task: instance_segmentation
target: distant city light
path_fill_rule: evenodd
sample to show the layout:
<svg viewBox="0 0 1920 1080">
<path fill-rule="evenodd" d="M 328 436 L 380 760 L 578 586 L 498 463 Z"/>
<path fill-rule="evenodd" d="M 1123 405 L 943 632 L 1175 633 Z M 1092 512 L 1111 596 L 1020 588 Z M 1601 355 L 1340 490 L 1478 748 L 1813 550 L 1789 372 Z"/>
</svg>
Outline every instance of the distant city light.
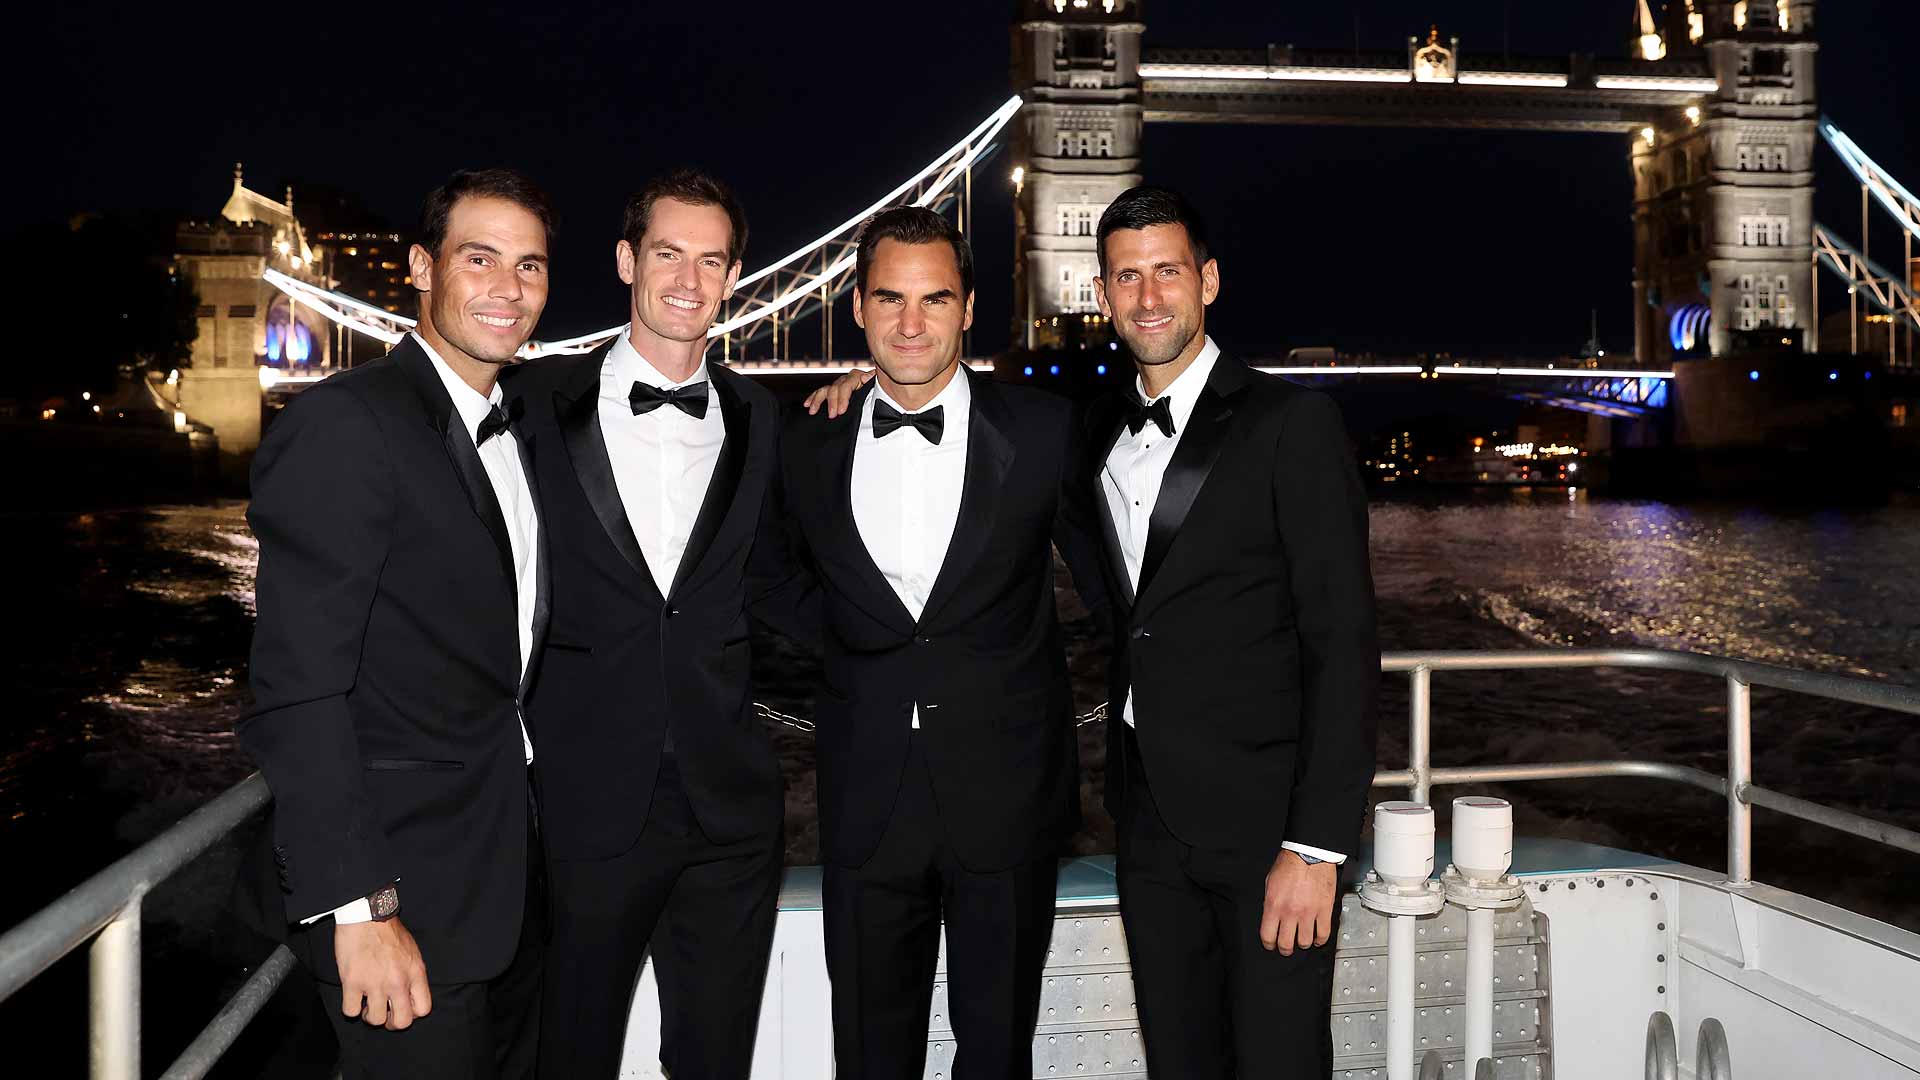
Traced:
<svg viewBox="0 0 1920 1080">
<path fill-rule="evenodd" d="M 1654 127 L 1648 126 L 1642 128 L 1640 134 L 1643 139 L 1649 147 L 1655 145 L 1656 133 Z"/>
<path fill-rule="evenodd" d="M 1105 364 L 1101 364 L 1096 366 L 1096 374 L 1104 376 L 1107 372 L 1107 368 Z"/>
<path fill-rule="evenodd" d="M 1700 123 L 1702 114 L 1700 108 L 1696 105 L 1686 107 L 1685 114 L 1689 121 L 1696 126 Z"/>
<path fill-rule="evenodd" d="M 1026 366 L 1023 370 L 1023 374 L 1028 377 L 1032 376 L 1034 372 L 1033 366 Z"/>
<path fill-rule="evenodd" d="M 1055 364 L 1056 365 L 1050 365 L 1049 370 L 1049 374 L 1057 376 L 1060 372 L 1059 365 Z"/>
<path fill-rule="evenodd" d="M 1760 377 L 1760 373 L 1756 370 L 1750 370 L 1748 374 L 1749 381 L 1758 381 Z"/>
<path fill-rule="evenodd" d="M 83 401 L 91 401 L 91 392 L 83 392 L 81 396 Z"/>
<path fill-rule="evenodd" d="M 1838 371 L 1830 371 L 1829 376 L 1830 381 L 1835 381 L 1838 377 Z"/>
</svg>

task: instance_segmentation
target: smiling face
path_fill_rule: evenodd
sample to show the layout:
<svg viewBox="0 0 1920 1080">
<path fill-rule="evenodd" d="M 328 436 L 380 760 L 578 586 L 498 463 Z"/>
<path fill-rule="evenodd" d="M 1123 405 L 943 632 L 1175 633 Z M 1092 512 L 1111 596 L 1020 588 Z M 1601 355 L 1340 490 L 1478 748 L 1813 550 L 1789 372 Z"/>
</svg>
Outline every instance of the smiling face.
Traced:
<svg viewBox="0 0 1920 1080">
<path fill-rule="evenodd" d="M 535 213 L 508 199 L 486 196 L 467 196 L 455 203 L 448 216 L 446 234 L 437 253 L 415 244 L 408 254 L 415 287 L 423 293 L 420 332 L 450 364 L 464 357 L 481 364 L 499 366 L 511 363 L 520 347 L 531 337 L 549 293 L 547 230 Z"/>
<path fill-rule="evenodd" d="M 910 244 L 889 238 L 878 242 L 867 270 L 865 291 L 856 288 L 854 311 L 889 395 L 907 408 L 917 408 L 943 389 L 956 366 L 973 314 L 973 296 L 964 287 L 954 247 L 946 241 Z"/>
<path fill-rule="evenodd" d="M 697 205 L 669 197 L 653 203 L 645 232 L 637 246 L 624 239 L 616 246 L 619 278 L 631 287 L 631 318 L 634 347 L 645 357 L 673 351 L 670 344 L 702 343 L 722 304 L 732 293 L 741 265 L 728 259 L 733 233 L 727 212 L 718 205 Z"/>
<path fill-rule="evenodd" d="M 1105 240 L 1105 273 L 1096 280 L 1096 298 L 1102 311 L 1143 368 L 1194 359 L 1204 346 L 1205 307 L 1215 300 L 1219 286 L 1217 262 L 1210 258 L 1198 265 L 1185 227 L 1174 223 L 1113 231 Z"/>
</svg>

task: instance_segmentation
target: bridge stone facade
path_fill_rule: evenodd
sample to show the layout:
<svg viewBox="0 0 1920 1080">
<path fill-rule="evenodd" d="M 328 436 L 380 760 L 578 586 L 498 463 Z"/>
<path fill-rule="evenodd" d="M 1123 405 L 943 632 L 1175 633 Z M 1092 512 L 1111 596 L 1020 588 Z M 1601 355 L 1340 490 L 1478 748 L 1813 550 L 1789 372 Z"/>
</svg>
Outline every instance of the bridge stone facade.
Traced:
<svg viewBox="0 0 1920 1080">
<path fill-rule="evenodd" d="M 1813 160 L 1818 140 L 1813 0 L 1695 0 L 1691 6 L 1680 0 L 1673 8 L 1699 16 L 1693 26 L 1668 30 L 1699 38 L 1674 47 L 1673 53 L 1703 55 L 1719 89 L 1643 128 L 1631 151 L 1635 191 L 1637 356 L 1662 365 L 1685 355 L 1795 345 L 1811 351 L 1816 345 L 1812 274 Z M 1710 312 L 1703 341 L 1678 322 L 1691 304 Z"/>
<path fill-rule="evenodd" d="M 1013 33 L 1013 81 L 1026 103 L 1015 123 L 1014 154 L 1024 173 L 1016 194 L 1014 342 L 1031 348 L 1059 341 L 1062 320 L 1098 312 L 1092 289 L 1098 266 L 1093 233 L 1100 215 L 1118 194 L 1139 183 L 1143 121 L 1139 72 L 1142 0 L 1021 0 Z"/>
<path fill-rule="evenodd" d="M 236 164 L 231 194 L 217 217 L 209 221 L 185 221 L 176 229 L 175 271 L 194 288 L 199 299 L 198 328 L 190 366 L 182 372 L 175 404 L 195 421 L 211 426 L 218 435 L 224 466 L 230 473 L 241 469 L 261 438 L 263 401 L 260 365 L 287 365 L 286 333 L 294 326 L 302 328 L 309 349 L 304 362 L 312 368 L 331 368 L 335 337 L 323 317 L 290 304 L 288 298 L 261 277 L 270 268 L 310 282 L 325 283 L 316 272 L 316 256 L 293 210 L 291 188 L 284 203 L 247 188 Z"/>
</svg>

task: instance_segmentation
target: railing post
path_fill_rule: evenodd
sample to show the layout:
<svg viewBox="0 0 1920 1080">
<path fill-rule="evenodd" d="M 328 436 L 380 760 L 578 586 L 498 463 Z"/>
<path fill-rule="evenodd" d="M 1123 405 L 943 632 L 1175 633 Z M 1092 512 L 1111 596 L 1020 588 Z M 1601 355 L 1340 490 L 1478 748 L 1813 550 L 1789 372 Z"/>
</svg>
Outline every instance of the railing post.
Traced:
<svg viewBox="0 0 1920 1080">
<path fill-rule="evenodd" d="M 1431 669 L 1424 665 L 1414 667 L 1410 674 L 1409 769 L 1413 774 L 1413 781 L 1409 788 L 1409 800 L 1421 804 L 1430 804 L 1431 771 L 1430 750 L 1431 728 Z"/>
<path fill-rule="evenodd" d="M 1751 715 L 1751 684 L 1732 674 L 1727 678 L 1728 701 L 1727 830 L 1727 872 L 1729 884 L 1742 885 L 1750 883 L 1752 876 L 1751 853 L 1751 806 L 1745 801 L 1746 791 L 1752 780 Z"/>
<path fill-rule="evenodd" d="M 140 1080 L 140 1050 L 141 900 L 136 897 L 95 937 L 89 949 L 90 1047 L 90 1075 L 93 1080 Z"/>
</svg>

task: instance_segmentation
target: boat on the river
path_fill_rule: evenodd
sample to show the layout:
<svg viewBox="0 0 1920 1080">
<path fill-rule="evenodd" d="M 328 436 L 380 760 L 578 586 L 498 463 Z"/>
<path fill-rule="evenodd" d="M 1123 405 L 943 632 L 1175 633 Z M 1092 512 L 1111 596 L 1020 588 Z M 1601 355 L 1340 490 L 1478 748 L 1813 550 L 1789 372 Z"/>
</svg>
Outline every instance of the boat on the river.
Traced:
<svg viewBox="0 0 1920 1080">
<path fill-rule="evenodd" d="M 1413 835 L 1395 825 L 1377 831 L 1343 887 L 1331 1018 L 1336 1078 L 1503 1080 L 1800 1080 L 1920 1078 L 1920 935 L 1851 910 L 1763 883 L 1751 863 L 1754 806 L 1885 845 L 1892 860 L 1920 856 L 1920 833 L 1764 787 L 1754 782 L 1750 692 L 1756 686 L 1920 715 L 1920 689 L 1688 653 L 1642 650 L 1388 653 L 1383 669 L 1409 677 L 1408 765 L 1376 773 L 1375 788 L 1400 797 L 1377 811 L 1377 820 L 1427 822 L 1435 787 L 1632 776 L 1706 789 L 1724 799 L 1724 822 L 1674 812 L 1673 829 L 1725 828 L 1727 864 L 1718 870 L 1545 835 L 1486 841 L 1470 829 L 1457 851 L 1442 841 L 1431 863 L 1448 871 L 1430 883 Z M 1608 668 L 1661 669 L 1723 680 L 1726 688 L 1726 773 L 1643 759 L 1432 766 L 1431 683 L 1438 672 Z M 93 1077 L 139 1077 L 141 901 L 148 891 L 268 804 L 270 793 L 255 775 L 0 938 L 0 1002 L 73 949 L 90 943 Z M 1111 860 L 1095 856 L 1062 864 L 1056 922 L 1034 1040 L 1033 1077 L 1147 1077 Z M 833 1076 L 818 867 L 788 868 L 756 1043 L 754 1077 L 812 1080 Z M 284 947 L 266 960 L 170 1069 L 168 1079 L 203 1076 L 271 996 L 293 963 Z M 635 997 L 623 1077 L 657 1077 L 657 1004 L 648 970 Z M 955 1049 L 945 1016 L 944 949 L 934 994 L 925 1077 L 945 1080 Z M 1479 799 L 1458 813 L 1498 818 L 1498 800 Z"/>
</svg>

